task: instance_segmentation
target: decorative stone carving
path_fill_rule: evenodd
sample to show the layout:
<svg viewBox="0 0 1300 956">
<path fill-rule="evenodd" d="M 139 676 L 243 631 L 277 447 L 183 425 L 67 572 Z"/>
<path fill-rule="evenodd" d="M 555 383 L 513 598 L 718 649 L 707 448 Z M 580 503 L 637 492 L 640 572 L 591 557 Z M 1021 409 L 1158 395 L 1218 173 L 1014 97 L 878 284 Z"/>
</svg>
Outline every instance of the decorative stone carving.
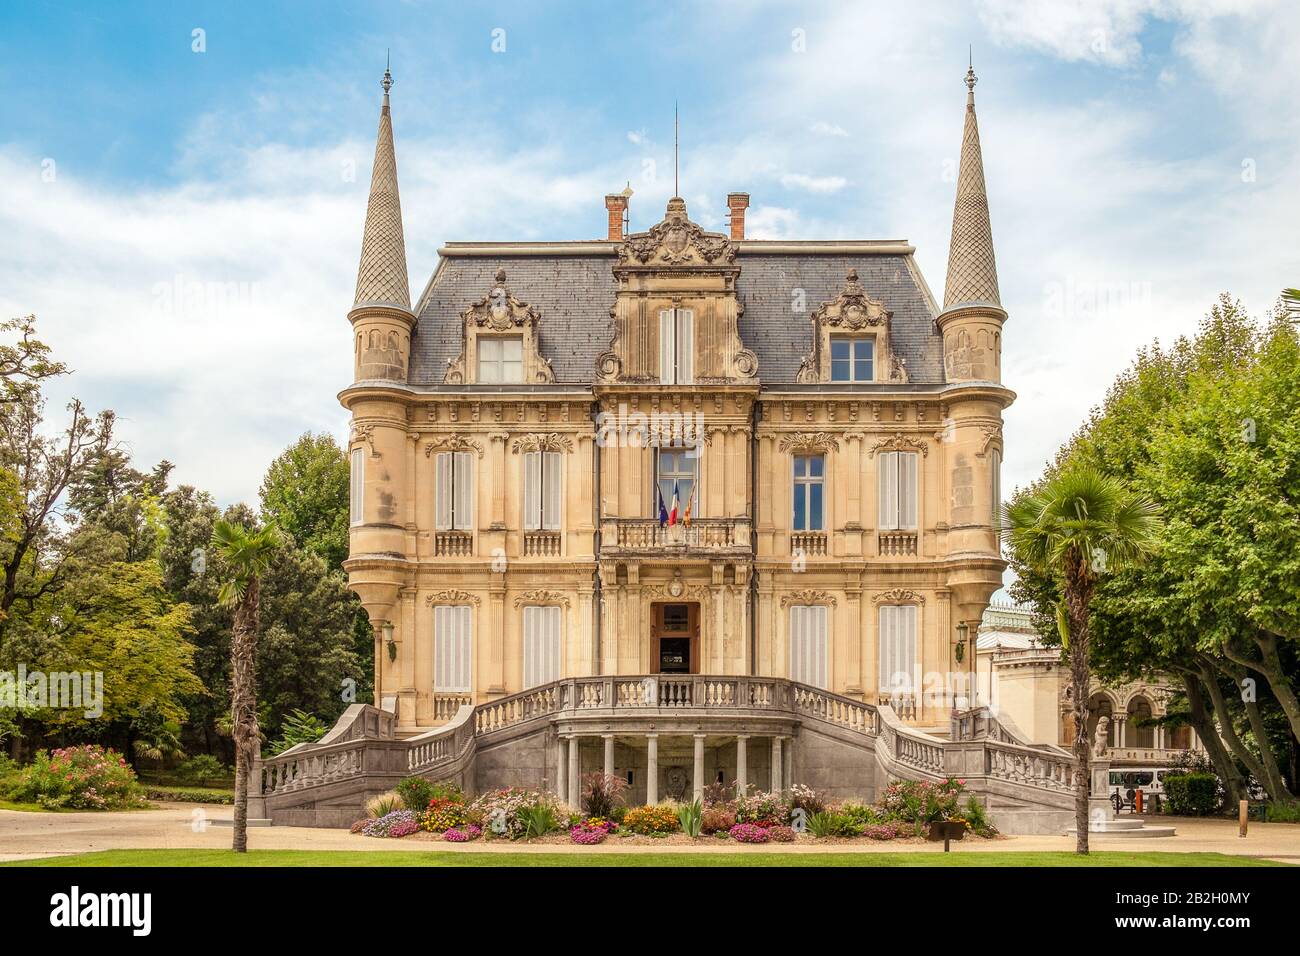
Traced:
<svg viewBox="0 0 1300 956">
<path fill-rule="evenodd" d="M 979 450 L 976 453 L 976 457 L 982 458 L 986 457 L 990 446 L 996 443 L 999 448 L 1001 446 L 1002 432 L 1001 424 L 991 423 L 980 425 L 980 430 L 983 437 Z"/>
<path fill-rule="evenodd" d="M 1104 715 L 1099 718 L 1096 726 L 1092 744 L 1092 756 L 1099 758 L 1108 754 L 1110 718 Z"/>
<path fill-rule="evenodd" d="M 363 443 L 369 447 L 371 458 L 376 458 L 380 457 L 375 447 L 373 437 L 374 426 L 370 424 L 354 425 L 352 431 L 352 441 L 355 443 Z"/>
<path fill-rule="evenodd" d="M 837 602 L 836 598 L 827 591 L 807 589 L 787 593 L 781 597 L 781 608 L 787 608 L 792 605 L 826 605 L 832 607 L 836 606 Z"/>
<path fill-rule="evenodd" d="M 778 447 L 781 452 L 799 451 L 822 452 L 839 451 L 839 438 L 830 432 L 797 432 L 792 434 L 783 436 L 778 443 Z"/>
<path fill-rule="evenodd" d="M 506 287 L 506 270 L 498 268 L 493 286 L 483 298 L 473 303 L 461 312 L 462 330 L 462 349 L 460 355 L 450 360 L 444 378 L 444 384 L 471 384 L 477 382 L 477 353 L 479 339 L 517 332 L 522 340 L 523 384 L 551 384 L 556 380 L 550 362 L 540 354 L 537 330 L 537 325 L 541 317 L 539 310 L 517 299 Z"/>
<path fill-rule="evenodd" d="M 921 605 L 926 601 L 923 595 L 913 590 L 898 588 L 876 594 L 872 599 L 873 604 L 914 604 Z"/>
<path fill-rule="evenodd" d="M 923 457 L 928 455 L 928 444 L 925 440 L 913 437 L 897 431 L 891 436 L 876 441 L 869 450 L 869 457 L 874 457 L 879 451 L 912 451 L 919 452 Z"/>
<path fill-rule="evenodd" d="M 477 596 L 463 590 L 448 589 L 430 593 L 426 598 L 426 606 L 445 605 L 470 604 L 475 607 L 479 606 L 480 600 Z"/>
<path fill-rule="evenodd" d="M 542 589 L 533 589 L 517 595 L 513 603 L 517 607 L 525 605 L 558 605 L 568 610 L 570 601 L 567 595 L 558 591 Z"/>
<path fill-rule="evenodd" d="M 427 442 L 424 449 L 427 458 L 437 451 L 469 452 L 475 454 L 477 458 L 482 458 L 484 453 L 482 446 L 478 441 L 456 434 L 437 437 Z"/>
<path fill-rule="evenodd" d="M 574 444 L 571 438 L 562 434 L 553 432 L 544 434 L 532 434 L 516 438 L 511 444 L 511 449 L 514 454 L 544 451 L 561 452 L 573 452 Z"/>
<path fill-rule="evenodd" d="M 685 202 L 676 196 L 669 201 L 665 219 L 645 232 L 629 236 L 618 251 L 620 264 L 661 265 L 693 265 L 735 262 L 736 247 L 724 234 L 707 232 L 687 218 Z"/>
<path fill-rule="evenodd" d="M 844 289 L 836 299 L 825 302 L 809 316 L 812 327 L 812 348 L 802 361 L 795 380 L 806 385 L 831 381 L 831 358 L 830 339 L 833 334 L 855 334 L 874 339 L 873 381 L 877 383 L 908 383 L 908 376 L 904 360 L 892 351 L 890 341 L 890 321 L 893 315 L 882 303 L 869 297 L 860 283 L 856 269 L 849 269 Z"/>
<path fill-rule="evenodd" d="M 683 800 L 689 780 L 686 770 L 680 766 L 671 766 L 666 771 L 667 793 L 672 800 L 679 802 Z"/>
</svg>

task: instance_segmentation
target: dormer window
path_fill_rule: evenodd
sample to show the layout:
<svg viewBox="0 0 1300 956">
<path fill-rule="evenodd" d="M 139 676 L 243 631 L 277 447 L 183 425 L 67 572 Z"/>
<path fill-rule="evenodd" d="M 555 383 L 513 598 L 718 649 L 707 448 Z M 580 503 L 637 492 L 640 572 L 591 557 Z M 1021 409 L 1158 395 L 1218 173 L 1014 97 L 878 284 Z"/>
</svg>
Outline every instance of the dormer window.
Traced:
<svg viewBox="0 0 1300 956">
<path fill-rule="evenodd" d="M 662 310 L 660 314 L 660 383 L 665 384 L 692 384 L 694 365 L 694 312 L 689 309 L 674 308 Z"/>
<path fill-rule="evenodd" d="M 483 384 L 522 383 L 524 379 L 523 366 L 523 345 L 522 338 L 517 336 L 501 337 L 479 335 L 477 340 L 478 356 L 478 370 L 477 381 Z"/>
<path fill-rule="evenodd" d="M 863 337 L 833 336 L 830 341 L 831 351 L 831 382 L 874 382 L 874 360 L 875 342 L 873 337 Z"/>
</svg>

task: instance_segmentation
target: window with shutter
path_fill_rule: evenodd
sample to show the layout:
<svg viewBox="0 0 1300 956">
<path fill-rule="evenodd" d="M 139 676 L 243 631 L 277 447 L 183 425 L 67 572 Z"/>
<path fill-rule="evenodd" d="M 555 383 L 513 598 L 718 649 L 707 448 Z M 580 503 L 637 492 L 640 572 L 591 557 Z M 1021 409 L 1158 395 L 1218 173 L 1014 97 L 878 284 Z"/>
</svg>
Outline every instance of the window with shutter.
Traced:
<svg viewBox="0 0 1300 956">
<path fill-rule="evenodd" d="M 524 606 L 523 613 L 524 674 L 523 681 L 525 689 L 560 680 L 561 643 L 560 639 L 561 617 L 561 608 L 554 606 Z"/>
<path fill-rule="evenodd" d="M 356 448 L 351 451 L 350 472 L 350 523 L 355 525 L 364 523 L 364 449 Z"/>
<path fill-rule="evenodd" d="M 693 332 L 693 312 L 688 309 L 667 309 L 659 312 L 659 339 L 660 383 L 665 384 L 691 384 L 693 380 L 694 337 Z"/>
<path fill-rule="evenodd" d="M 994 448 L 990 453 L 991 481 L 991 494 L 992 524 L 995 529 L 1000 530 L 1002 526 L 1000 473 L 1001 467 L 1001 452 Z"/>
<path fill-rule="evenodd" d="M 466 452 L 445 452 L 437 454 L 435 462 L 435 527 L 439 530 L 456 530 L 471 531 L 473 526 L 473 454 Z"/>
<path fill-rule="evenodd" d="M 562 470 L 562 455 L 557 452 L 529 452 L 524 454 L 524 530 L 560 530 Z"/>
<path fill-rule="evenodd" d="M 790 647 L 791 659 L 790 672 L 792 680 L 824 689 L 828 688 L 828 608 L 823 605 L 792 605 L 790 609 Z"/>
<path fill-rule="evenodd" d="M 472 688 L 472 608 L 467 605 L 439 605 L 434 608 L 434 691 L 438 693 L 470 693 Z"/>
<path fill-rule="evenodd" d="M 880 530 L 911 530 L 917 528 L 918 500 L 918 454 L 911 452 L 895 452 L 882 452 L 878 455 L 879 507 Z"/>
<path fill-rule="evenodd" d="M 879 690 L 883 693 L 912 693 L 916 690 L 917 610 L 916 605 L 882 605 L 879 609 Z"/>
</svg>

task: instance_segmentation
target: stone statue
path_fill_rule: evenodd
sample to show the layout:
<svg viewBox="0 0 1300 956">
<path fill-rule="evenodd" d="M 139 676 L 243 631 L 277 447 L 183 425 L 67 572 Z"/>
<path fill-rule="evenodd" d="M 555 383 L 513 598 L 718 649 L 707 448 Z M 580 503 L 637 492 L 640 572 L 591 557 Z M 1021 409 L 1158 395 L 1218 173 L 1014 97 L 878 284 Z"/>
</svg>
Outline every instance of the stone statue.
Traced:
<svg viewBox="0 0 1300 956">
<path fill-rule="evenodd" d="M 684 769 L 678 765 L 668 768 L 667 777 L 667 790 L 669 797 L 675 801 L 681 801 L 684 797 L 688 781 L 688 777 Z"/>
<path fill-rule="evenodd" d="M 1093 747 L 1093 757 L 1105 757 L 1108 751 L 1108 741 L 1110 721 L 1110 717 L 1102 715 L 1099 719 L 1094 732 Z"/>
</svg>

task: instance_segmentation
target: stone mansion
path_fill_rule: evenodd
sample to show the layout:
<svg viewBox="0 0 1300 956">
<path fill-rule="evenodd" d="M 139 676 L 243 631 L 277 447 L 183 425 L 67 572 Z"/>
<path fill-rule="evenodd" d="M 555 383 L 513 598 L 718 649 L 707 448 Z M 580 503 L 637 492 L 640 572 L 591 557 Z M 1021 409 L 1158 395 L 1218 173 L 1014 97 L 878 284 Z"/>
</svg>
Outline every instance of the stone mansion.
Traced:
<svg viewBox="0 0 1300 956">
<path fill-rule="evenodd" d="M 972 699 L 980 620 L 1003 575 L 998 526 L 1004 411 L 1015 397 L 1000 381 L 1003 324 L 975 108 L 975 73 L 969 71 L 945 294 L 937 301 L 904 240 L 769 241 L 745 237 L 746 192 L 728 194 L 729 232 L 702 229 L 678 196 L 646 231 L 628 230 L 629 191 L 605 196 L 605 235 L 566 242 L 449 241 L 422 292 L 410 295 L 387 73 L 351 323 L 355 375 L 339 396 L 351 416 L 351 533 L 346 572 L 374 627 L 375 704 L 352 706 L 320 743 L 295 747 L 259 766 L 254 806 L 278 822 L 347 825 L 364 799 L 410 774 L 457 780 L 470 792 L 508 785 L 548 788 L 576 806 L 583 772 L 624 775 L 635 801 L 699 796 L 708 783 L 782 790 L 795 782 L 872 800 L 889 779 L 964 777 L 1005 830 L 1052 830 L 1070 819 L 1072 758 L 1053 741 L 1035 742 Z"/>
</svg>

